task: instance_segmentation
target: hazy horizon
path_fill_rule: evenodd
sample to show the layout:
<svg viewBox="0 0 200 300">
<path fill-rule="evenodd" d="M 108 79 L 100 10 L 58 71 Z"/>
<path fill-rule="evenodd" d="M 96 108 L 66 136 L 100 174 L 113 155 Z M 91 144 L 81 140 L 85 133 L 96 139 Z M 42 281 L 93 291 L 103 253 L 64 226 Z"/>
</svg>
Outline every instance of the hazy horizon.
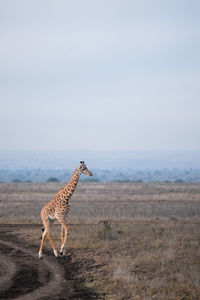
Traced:
<svg viewBox="0 0 200 300">
<path fill-rule="evenodd" d="M 26 168 L 31 169 L 35 168 L 46 169 L 50 168 L 55 169 L 63 169 L 68 168 L 73 169 L 78 166 L 81 160 L 85 161 L 89 168 L 98 169 L 156 169 L 169 168 L 167 169 L 179 168 L 183 169 L 192 168 L 196 169 L 200 168 L 200 151 L 126 151 L 92 151 L 80 150 L 74 151 L 70 150 L 66 151 L 29 151 L 4 151 L 0 150 L 0 169 L 21 169 Z"/>
</svg>

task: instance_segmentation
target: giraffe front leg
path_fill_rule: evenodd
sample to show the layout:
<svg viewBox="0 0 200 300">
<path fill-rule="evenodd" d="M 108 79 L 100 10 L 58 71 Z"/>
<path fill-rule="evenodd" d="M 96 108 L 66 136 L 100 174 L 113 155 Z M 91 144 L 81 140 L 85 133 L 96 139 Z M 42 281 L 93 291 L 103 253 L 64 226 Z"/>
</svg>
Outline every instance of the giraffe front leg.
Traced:
<svg viewBox="0 0 200 300">
<path fill-rule="evenodd" d="M 61 246 L 60 253 L 61 255 L 65 255 L 65 253 L 63 251 L 62 247 L 64 240 L 64 235 L 65 229 L 63 225 L 61 225 Z"/>
<path fill-rule="evenodd" d="M 64 238 L 64 228 L 62 224 L 61 226 L 61 246 L 63 244 Z"/>
<path fill-rule="evenodd" d="M 64 256 L 65 254 L 65 252 L 63 250 L 68 237 L 68 228 L 64 222 L 60 223 L 62 224 L 61 234 L 63 238 L 63 234 L 65 233 L 64 237 L 65 238 L 61 239 L 62 245 L 61 243 L 60 254 Z"/>
</svg>

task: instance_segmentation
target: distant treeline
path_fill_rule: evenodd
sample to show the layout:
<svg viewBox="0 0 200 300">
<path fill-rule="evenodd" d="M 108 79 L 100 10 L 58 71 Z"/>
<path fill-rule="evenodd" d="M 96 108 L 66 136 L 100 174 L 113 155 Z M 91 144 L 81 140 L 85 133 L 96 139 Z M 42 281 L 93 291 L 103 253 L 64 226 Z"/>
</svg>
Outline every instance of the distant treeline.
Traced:
<svg viewBox="0 0 200 300">
<path fill-rule="evenodd" d="M 157 181 L 168 182 L 200 182 L 200 168 L 194 169 L 165 169 L 156 170 L 148 169 L 140 170 L 142 169 L 125 169 L 127 170 L 120 169 L 104 170 L 98 169 L 92 170 L 94 177 L 81 176 L 81 181 L 100 182 L 153 182 Z M 68 169 L 20 169 L 12 170 L 0 169 L 0 182 L 54 182 L 58 181 L 65 182 L 69 180 L 74 170 Z"/>
</svg>

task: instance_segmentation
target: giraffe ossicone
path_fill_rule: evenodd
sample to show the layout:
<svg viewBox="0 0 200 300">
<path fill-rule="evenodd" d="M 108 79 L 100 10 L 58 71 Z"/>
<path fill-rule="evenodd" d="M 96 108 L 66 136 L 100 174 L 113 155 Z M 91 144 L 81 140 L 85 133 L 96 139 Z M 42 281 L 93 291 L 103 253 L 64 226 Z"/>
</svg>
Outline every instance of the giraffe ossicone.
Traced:
<svg viewBox="0 0 200 300">
<path fill-rule="evenodd" d="M 55 197 L 47 203 L 44 206 L 41 211 L 41 217 L 44 227 L 42 234 L 40 249 L 38 254 L 40 259 L 42 256 L 42 252 L 44 243 L 47 236 L 48 238 L 55 256 L 57 257 L 58 253 L 54 246 L 50 233 L 50 223 L 56 220 L 61 224 L 61 247 L 59 253 L 64 256 L 64 251 L 63 251 L 68 235 L 68 228 L 66 224 L 66 220 L 70 209 L 69 200 L 75 190 L 79 180 L 81 173 L 89 176 L 93 176 L 92 172 L 88 169 L 84 161 L 81 161 L 79 166 L 75 170 L 71 178 L 68 182 L 65 187 L 58 191 Z"/>
</svg>

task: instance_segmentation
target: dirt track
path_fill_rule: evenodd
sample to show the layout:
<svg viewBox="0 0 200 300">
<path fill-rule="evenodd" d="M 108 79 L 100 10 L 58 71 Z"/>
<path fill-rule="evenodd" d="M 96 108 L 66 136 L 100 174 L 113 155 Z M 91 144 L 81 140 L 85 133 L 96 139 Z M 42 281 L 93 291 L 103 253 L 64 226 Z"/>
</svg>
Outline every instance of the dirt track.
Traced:
<svg viewBox="0 0 200 300">
<path fill-rule="evenodd" d="M 17 226 L 9 225 L 1 225 L 0 226 L 0 299 L 42 299 L 40 300 L 49 299 L 78 299 L 98 299 L 98 296 L 89 289 L 84 286 L 84 279 L 81 275 L 83 264 L 81 261 L 74 261 L 72 250 L 66 257 L 54 257 L 51 252 L 48 251 L 44 252 L 44 257 L 41 261 L 37 255 L 38 250 L 35 246 L 30 245 L 16 237 L 12 230 Z M 25 225 L 16 225 L 23 227 Z"/>
</svg>

